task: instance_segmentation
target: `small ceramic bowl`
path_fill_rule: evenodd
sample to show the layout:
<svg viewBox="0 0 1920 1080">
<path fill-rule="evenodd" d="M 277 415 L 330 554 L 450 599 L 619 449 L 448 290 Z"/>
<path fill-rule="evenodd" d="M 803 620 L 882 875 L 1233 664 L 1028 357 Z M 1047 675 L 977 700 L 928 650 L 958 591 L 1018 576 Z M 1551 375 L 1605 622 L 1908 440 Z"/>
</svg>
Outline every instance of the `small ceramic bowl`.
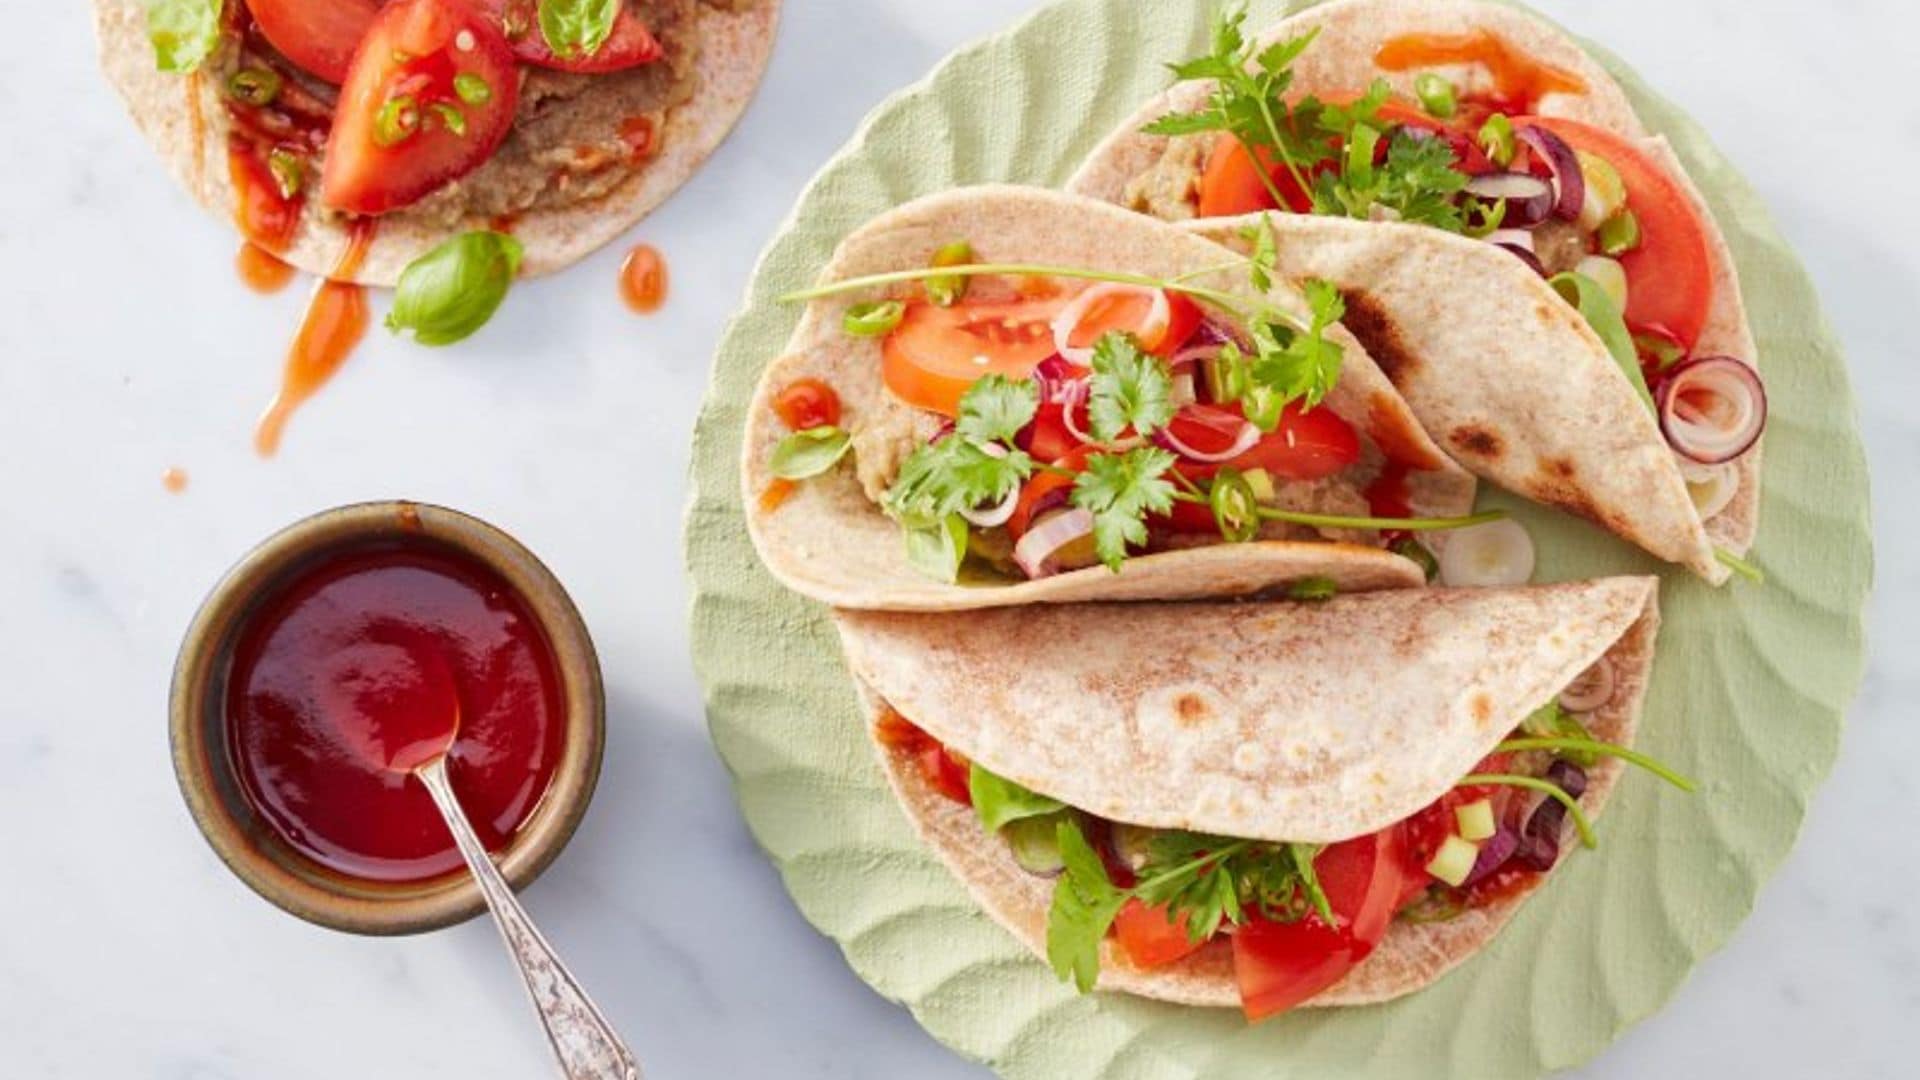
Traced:
<svg viewBox="0 0 1920 1080">
<path fill-rule="evenodd" d="M 396 501 L 343 506 L 300 521 L 259 544 L 215 586 L 188 630 L 177 661 L 171 693 L 171 745 L 176 774 L 190 811 L 215 852 L 244 883 L 284 910 L 319 925 L 363 935 L 398 935 L 430 931 L 462 922 L 485 909 L 481 892 L 465 870 L 420 882 L 388 883 L 349 878 L 316 863 L 291 847 L 251 808 L 232 769 L 226 739 L 225 692 L 234 646 L 248 618 L 279 585 L 321 556 L 394 540 L 443 544 L 491 568 L 519 592 L 543 627 L 553 653 L 566 707 L 567 727 L 561 758 L 545 798 L 495 861 L 516 889 L 537 878 L 567 843 L 584 815 L 598 778 L 604 748 L 604 699 L 599 664 L 584 623 L 559 581 L 533 554 L 504 532 L 473 517 L 435 506 Z"/>
</svg>

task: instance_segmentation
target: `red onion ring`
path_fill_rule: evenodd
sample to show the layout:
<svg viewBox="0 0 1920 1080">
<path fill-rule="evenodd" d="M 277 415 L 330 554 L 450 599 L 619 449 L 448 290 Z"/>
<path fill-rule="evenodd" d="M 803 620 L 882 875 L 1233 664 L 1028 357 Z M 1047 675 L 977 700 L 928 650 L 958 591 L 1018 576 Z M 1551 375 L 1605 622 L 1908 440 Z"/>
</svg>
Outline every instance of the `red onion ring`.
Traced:
<svg viewBox="0 0 1920 1080">
<path fill-rule="evenodd" d="M 1577 220 L 1585 200 L 1586 188 L 1583 169 L 1574 150 L 1560 136 L 1545 128 L 1533 125 L 1525 125 L 1516 129 L 1515 137 L 1528 145 L 1551 172 L 1557 195 L 1553 210 L 1558 217 L 1567 220 Z"/>
<path fill-rule="evenodd" d="M 1661 429 L 1671 447 L 1680 455 L 1699 464 L 1713 465 L 1731 461 L 1750 449 L 1764 430 L 1768 409 L 1766 390 L 1756 370 L 1727 355 L 1690 358 L 1673 367 L 1657 385 L 1655 393 Z"/>
<path fill-rule="evenodd" d="M 1062 357 L 1057 355 L 1048 358 L 1036 367 L 1032 377 L 1036 384 L 1040 403 L 1045 404 L 1057 404 L 1065 401 L 1071 383 L 1081 378 L 1085 373 L 1083 368 L 1078 368 Z"/>
<path fill-rule="evenodd" d="M 1021 491 L 1017 486 L 998 503 L 987 509 L 973 508 L 961 511 L 961 516 L 970 523 L 981 528 L 992 528 L 1006 523 L 1012 516 L 1018 503 Z M 1008 454 L 1006 448 L 996 443 L 978 443 L 978 448 L 990 457 L 1003 458 Z"/>
<path fill-rule="evenodd" d="M 1083 291 L 1062 309 L 1052 322 L 1055 345 L 1060 356 L 1082 367 L 1091 366 L 1094 349 L 1092 345 L 1075 347 L 1071 343 L 1072 336 L 1095 304 L 1108 298 L 1131 295 L 1148 295 L 1152 304 L 1146 319 L 1133 332 L 1143 343 L 1156 342 L 1165 335 L 1171 324 L 1171 305 L 1164 290 L 1137 285 L 1103 282 Z"/>
<path fill-rule="evenodd" d="M 1527 173 L 1515 172 L 1493 172 L 1470 178 L 1465 188 L 1467 193 L 1479 198 L 1505 202 L 1507 209 L 1502 220 L 1516 226 L 1531 227 L 1545 221 L 1555 209 L 1557 201 L 1554 185 L 1548 180 Z"/>
<path fill-rule="evenodd" d="M 1093 515 L 1085 509 L 1075 508 L 1055 513 L 1040 521 L 1022 536 L 1015 546 L 1012 558 L 1031 579 L 1039 579 L 1057 572 L 1051 561 L 1062 548 L 1090 534 L 1093 528 Z"/>
<path fill-rule="evenodd" d="M 1233 432 L 1233 442 L 1224 450 L 1212 452 L 1197 451 L 1173 433 L 1171 424 L 1156 431 L 1152 439 L 1157 445 L 1191 461 L 1213 464 L 1229 461 L 1247 452 L 1259 441 L 1261 434 L 1259 428 L 1246 419 L 1218 414 L 1213 410 L 1201 410 L 1188 408 L 1181 410 L 1176 419 L 1183 417 L 1189 421 L 1223 433 Z M 1234 426 L 1226 426 L 1229 420 Z"/>
</svg>

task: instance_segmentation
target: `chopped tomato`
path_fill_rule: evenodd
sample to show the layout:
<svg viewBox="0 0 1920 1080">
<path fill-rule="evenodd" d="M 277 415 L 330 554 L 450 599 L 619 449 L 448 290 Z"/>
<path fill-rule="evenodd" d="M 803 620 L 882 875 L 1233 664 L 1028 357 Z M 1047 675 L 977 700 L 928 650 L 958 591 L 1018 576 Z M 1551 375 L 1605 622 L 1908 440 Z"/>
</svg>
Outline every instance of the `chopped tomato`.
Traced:
<svg viewBox="0 0 1920 1080">
<path fill-rule="evenodd" d="M 964 757 L 929 739 L 930 744 L 919 752 L 918 757 L 923 774 L 929 783 L 944 796 L 965 805 L 972 806 L 970 787 L 970 764 Z"/>
<path fill-rule="evenodd" d="M 808 378 L 798 380 L 781 390 L 775 397 L 772 407 L 786 425 L 794 431 L 803 431 L 818 427 L 838 425 L 841 417 L 841 405 L 836 392 L 820 380 Z"/>
<path fill-rule="evenodd" d="M 896 711 L 888 709 L 875 724 L 875 732 L 879 741 L 889 748 L 916 754 L 933 742 L 931 737 Z"/>
<path fill-rule="evenodd" d="M 961 396 L 979 379 L 993 372 L 1016 379 L 1029 377 L 1036 366 L 1055 354 L 1051 322 L 1061 304 L 1055 299 L 984 303 L 964 303 L 945 308 L 923 300 L 909 300 L 900 324 L 886 336 L 882 351 L 883 378 L 889 390 L 906 404 L 955 417 Z"/>
<path fill-rule="evenodd" d="M 362 41 L 342 90 L 325 157 L 321 194 L 324 204 L 347 213 L 373 215 L 402 208 L 486 162 L 510 130 L 518 101 L 518 69 L 496 23 L 468 8 L 463 0 L 399 0 L 385 7 Z"/>
<path fill-rule="evenodd" d="M 1056 469 L 1036 471 L 1024 486 L 1013 513 L 1007 524 L 1010 535 L 1017 542 L 1031 526 L 1039 513 L 1046 509 L 1051 509 L 1066 498 L 1076 481 L 1076 475 L 1085 469 L 1087 459 L 1092 451 L 1088 448 L 1079 448 L 1051 461 Z"/>
<path fill-rule="evenodd" d="M 354 53 L 379 14 L 383 0 L 246 0 L 246 5 L 260 31 L 272 46 L 296 65 L 327 82 L 339 84 L 345 81 Z"/>
<path fill-rule="evenodd" d="M 516 57 L 522 61 L 537 66 L 580 73 L 599 74 L 623 70 L 659 60 L 665 55 L 662 46 L 645 21 L 635 12 L 633 4 L 620 0 L 620 10 L 605 42 L 591 54 L 580 56 L 560 56 L 553 52 L 539 26 L 538 17 L 539 0 L 466 0 L 494 16 L 495 24 L 502 28 Z"/>
<path fill-rule="evenodd" d="M 1200 325 L 1202 314 L 1197 303 L 1183 294 L 1164 292 L 1169 310 L 1167 326 L 1152 335 L 1141 333 L 1155 303 L 1154 289 L 1121 286 L 1108 289 L 1105 295 L 1092 303 L 1068 337 L 1068 344 L 1075 348 L 1089 348 L 1107 334 L 1118 331 L 1135 334 L 1142 348 L 1158 356 L 1169 357 L 1185 345 Z"/>
<path fill-rule="evenodd" d="M 1066 455 L 1081 444 L 1068 429 L 1065 421 L 1064 406 L 1058 403 L 1048 402 L 1041 404 L 1031 425 L 1024 449 L 1037 461 L 1052 462 Z"/>
<path fill-rule="evenodd" d="M 1275 161 L 1264 147 L 1258 151 L 1260 165 L 1235 135 L 1224 133 L 1216 138 L 1201 176 L 1198 197 L 1198 215 L 1203 218 L 1224 217 L 1275 209 L 1274 199 L 1263 177 L 1264 172 L 1288 203 L 1286 209 L 1303 214 L 1312 210 L 1312 197 L 1295 181 L 1292 171 Z"/>
<path fill-rule="evenodd" d="M 1255 916 L 1232 934 L 1235 971 L 1247 1019 L 1256 1021 L 1296 1006 L 1336 983 L 1369 954 L 1388 929 L 1402 890 L 1402 836 L 1398 825 L 1374 834 L 1328 846 L 1315 861 L 1315 869 L 1336 920 L 1332 925 L 1313 912 L 1292 923 L 1271 922 Z"/>
<path fill-rule="evenodd" d="M 1552 130 L 1574 148 L 1605 159 L 1617 170 L 1626 190 L 1628 207 L 1638 219 L 1641 240 L 1637 247 L 1619 257 L 1629 284 L 1626 320 L 1630 327 L 1658 327 L 1677 338 L 1690 352 L 1697 343 L 1708 319 L 1713 287 L 1708 232 L 1685 186 L 1629 139 L 1599 127 L 1554 117 L 1514 117 L 1514 125 L 1533 124 Z"/>
<path fill-rule="evenodd" d="M 1165 906 L 1149 906 L 1137 899 L 1129 899 L 1119 912 L 1114 923 L 1115 939 L 1135 968 L 1149 969 L 1173 963 L 1197 951 L 1205 942 L 1193 942 L 1188 935 L 1186 914 L 1182 913 L 1177 919 L 1170 919 Z"/>
<path fill-rule="evenodd" d="M 1196 480 L 1209 478 L 1225 466 L 1239 470 L 1264 469 L 1276 479 L 1311 482 L 1336 473 L 1360 460 L 1360 441 L 1353 428 L 1325 405 L 1308 411 L 1295 403 L 1284 408 L 1274 432 L 1265 434 L 1250 450 L 1224 463 L 1206 463 L 1184 460 L 1176 466 L 1181 474 Z M 1209 452 L 1221 449 L 1223 437 L 1219 424 L 1205 421 L 1240 415 L 1240 406 L 1189 405 L 1169 424 L 1173 434 L 1196 451 Z M 1212 532 L 1218 529 L 1208 506 L 1182 501 L 1157 522 L 1180 532 Z"/>
</svg>

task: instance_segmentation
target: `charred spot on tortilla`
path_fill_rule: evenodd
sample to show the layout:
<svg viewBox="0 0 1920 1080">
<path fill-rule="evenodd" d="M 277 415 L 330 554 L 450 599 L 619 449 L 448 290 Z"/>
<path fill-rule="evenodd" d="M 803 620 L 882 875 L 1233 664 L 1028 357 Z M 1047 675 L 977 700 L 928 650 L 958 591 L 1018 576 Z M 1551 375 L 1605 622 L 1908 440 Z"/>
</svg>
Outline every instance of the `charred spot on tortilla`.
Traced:
<svg viewBox="0 0 1920 1080">
<path fill-rule="evenodd" d="M 1418 359 L 1402 340 L 1389 310 L 1364 291 L 1355 289 L 1344 292 L 1346 310 L 1342 322 L 1361 343 L 1390 381 L 1399 384 L 1404 376 L 1413 374 L 1418 366 Z"/>
<path fill-rule="evenodd" d="M 1566 458 L 1553 458 L 1546 460 L 1543 464 L 1546 472 L 1551 476 L 1566 480 L 1570 480 L 1574 478 L 1577 472 L 1576 464 L 1571 460 Z"/>
<path fill-rule="evenodd" d="M 1499 458 L 1504 450 L 1504 443 L 1498 434 L 1476 424 L 1466 424 L 1455 428 L 1449 435 L 1449 442 L 1458 449 L 1482 458 Z"/>
<path fill-rule="evenodd" d="M 1174 700 L 1174 711 L 1177 722 L 1184 726 L 1193 726 L 1203 722 L 1208 718 L 1210 710 L 1205 700 L 1197 694 L 1190 691 L 1181 694 Z"/>
</svg>

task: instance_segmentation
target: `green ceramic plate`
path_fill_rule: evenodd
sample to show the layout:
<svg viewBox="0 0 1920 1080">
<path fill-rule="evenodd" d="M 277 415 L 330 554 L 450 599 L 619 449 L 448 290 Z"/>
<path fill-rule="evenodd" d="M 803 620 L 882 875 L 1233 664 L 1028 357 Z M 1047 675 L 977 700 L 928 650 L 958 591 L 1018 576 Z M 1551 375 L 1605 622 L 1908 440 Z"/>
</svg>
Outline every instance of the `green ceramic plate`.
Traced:
<svg viewBox="0 0 1920 1080">
<path fill-rule="evenodd" d="M 687 553 L 697 592 L 691 628 L 715 743 L 734 775 L 743 812 L 807 918 L 841 944 L 854 970 L 883 995 L 904 1003 L 936 1038 L 1012 1077 L 1530 1076 L 1583 1062 L 1667 999 L 1701 957 L 1726 942 L 1794 841 L 1810 794 L 1828 772 L 1863 661 L 1861 610 L 1870 572 L 1867 482 L 1843 360 L 1808 278 L 1756 197 L 1696 126 L 1602 51 L 1652 127 L 1667 134 L 1711 201 L 1738 259 L 1773 399 L 1757 557 L 1770 582 L 1715 591 L 1574 520 L 1489 494 L 1486 503 L 1513 506 L 1539 543 L 1539 580 L 1661 571 L 1666 622 L 1646 717 L 1646 747 L 1708 783 L 1693 797 L 1629 776 L 1603 824 L 1600 850 L 1578 853 L 1489 948 L 1429 990 L 1383 1007 L 1294 1013 L 1252 1028 L 1231 1011 L 1184 1009 L 1105 994 L 1076 998 L 976 907 L 911 833 L 866 749 L 851 691 L 823 610 L 784 591 L 760 568 L 745 532 L 736 470 L 744 407 L 761 367 L 778 354 L 799 312 L 772 298 L 811 282 L 839 239 L 862 221 L 905 200 L 951 186 L 996 180 L 1059 185 L 1097 140 L 1166 80 L 1161 62 L 1204 49 L 1206 4 L 1159 5 L 1150 19 L 1133 0 L 1067 0 L 948 60 L 926 81 L 883 105 L 810 187 L 757 269 L 745 307 L 726 332 L 695 441 Z M 1254 26 L 1292 9 L 1256 3 Z"/>
</svg>

